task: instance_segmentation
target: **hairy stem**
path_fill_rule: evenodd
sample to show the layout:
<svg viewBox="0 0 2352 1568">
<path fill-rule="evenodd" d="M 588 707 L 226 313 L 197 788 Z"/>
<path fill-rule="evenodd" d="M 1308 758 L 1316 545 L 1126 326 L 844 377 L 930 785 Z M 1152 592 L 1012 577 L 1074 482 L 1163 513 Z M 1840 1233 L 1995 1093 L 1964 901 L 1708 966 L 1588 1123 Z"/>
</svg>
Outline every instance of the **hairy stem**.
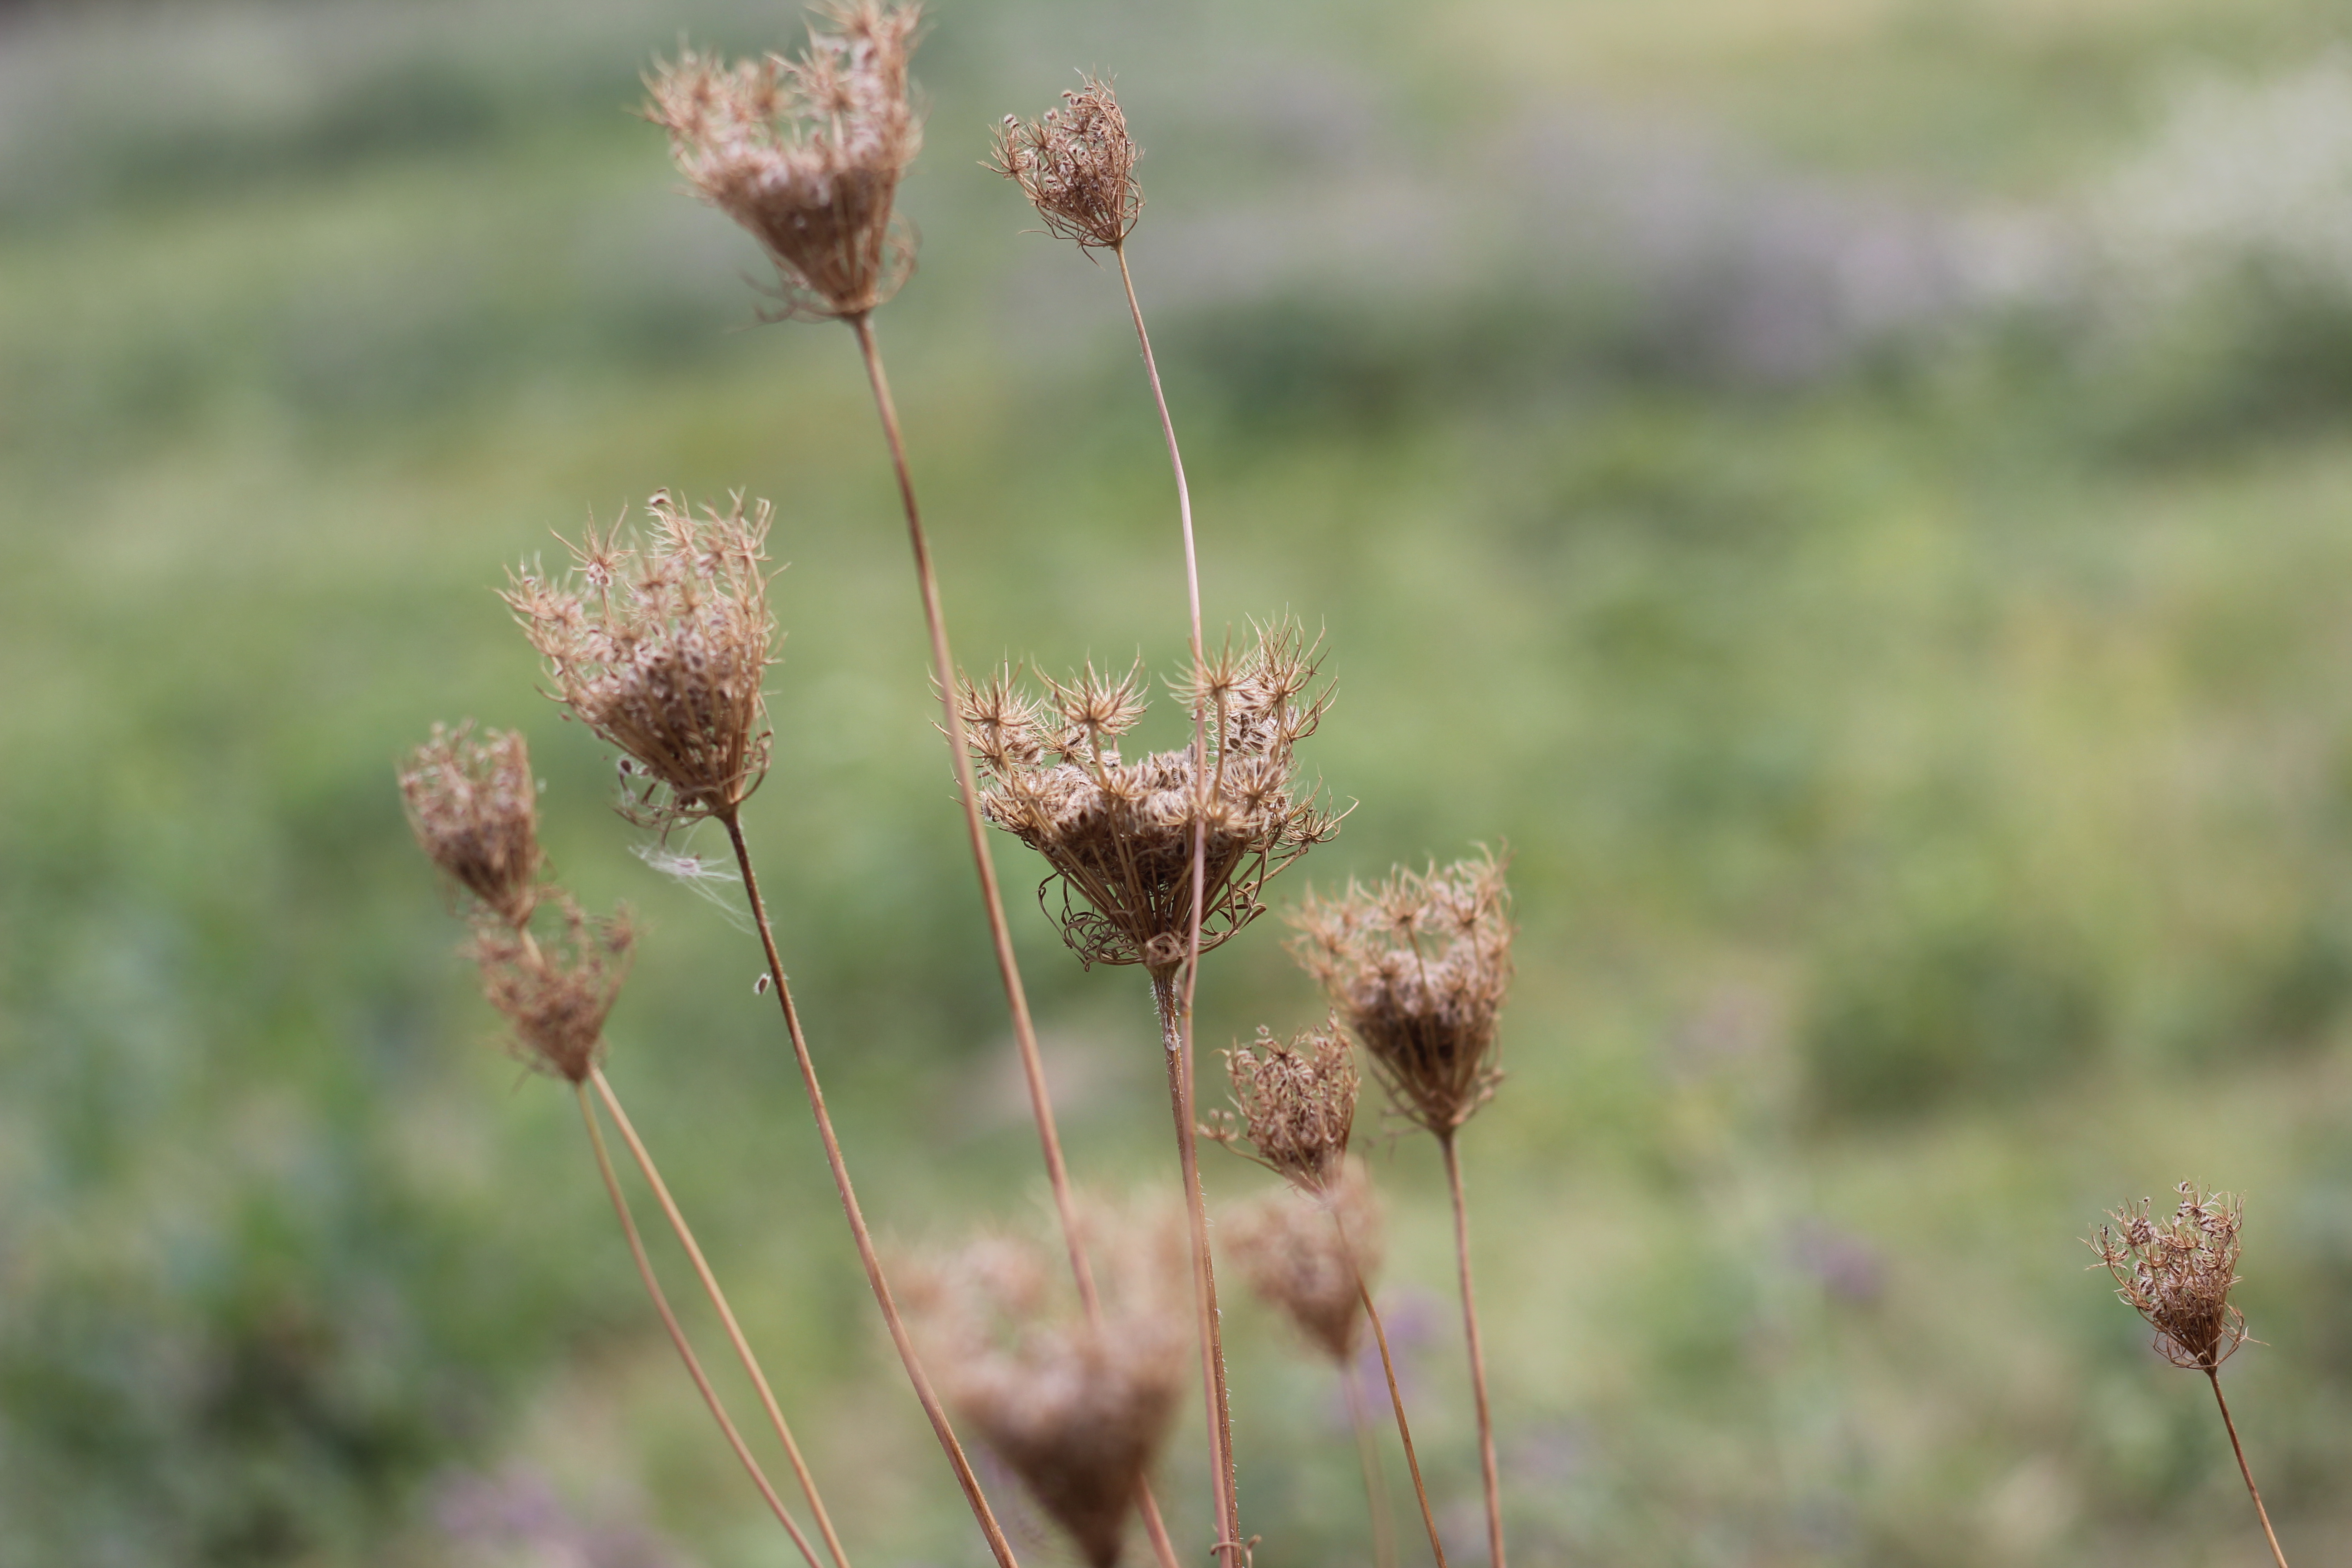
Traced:
<svg viewBox="0 0 2352 1568">
<path fill-rule="evenodd" d="M 1382 1474 L 1377 1443 L 1353 1364 L 1339 1363 L 1343 1389 L 1363 1473 L 1372 1536 L 1374 1568 L 1396 1568 L 1393 1521 L 1386 1481 Z"/>
<path fill-rule="evenodd" d="M 1400 1437 L 1437 1568 L 1447 1568 L 1447 1561 L 1419 1466 L 1384 1327 L 1360 1268 L 1357 1265 L 1354 1249 L 1336 1207 L 1330 1215 L 1340 1237 L 1342 1251 L 1356 1282 L 1360 1300 L 1375 1339 Z"/>
<path fill-rule="evenodd" d="M 584 1083 L 573 1084 L 602 1179 L 621 1225 L 640 1278 L 690 1376 L 724 1436 L 762 1496 L 811 1568 L 823 1568 L 814 1550 L 767 1479 L 723 1405 L 698 1361 L 661 1289 L 622 1190 Z"/>
<path fill-rule="evenodd" d="M 1150 980 L 1160 1024 L 1189 1226 L 1211 1463 L 1220 1535 L 1217 1548 L 1227 1568 L 1236 1568 L 1242 1551 L 1224 1362 L 1204 1198 L 1199 1177 L 1190 1032 L 1178 1022 L 1178 994 L 1172 977 L 1155 973 Z"/>
<path fill-rule="evenodd" d="M 2227 1429 L 2241 1472 L 2253 1502 L 2278 1568 L 2287 1568 L 2286 1562 L 2249 1468 L 2227 1404 L 2219 1383 L 2217 1367 L 2206 1367 L 2206 1372 Z"/>
<path fill-rule="evenodd" d="M 779 955 L 738 816 L 723 817 L 730 841 L 813 1115 L 861 1260 L 882 1316 L 914 1390 L 992 1552 L 1002 1568 L 1015 1568 L 1015 1559 L 920 1360 L 897 1307 L 852 1185 Z"/>
<path fill-rule="evenodd" d="M 1469 1248 L 1467 1215 L 1455 1134 L 1451 1131 L 1438 1136 L 1453 1202 L 1458 1272 L 1478 1432 L 1492 1568 L 1506 1568 L 1498 1469 Z"/>
<path fill-rule="evenodd" d="M 849 317 L 866 367 L 902 503 L 929 642 L 934 681 L 941 696 L 944 728 L 951 755 L 966 830 L 1043 1157 L 1074 1280 L 1089 1327 L 1102 1328 L 1098 1293 L 1084 1245 L 1034 1023 L 978 802 L 978 792 L 954 683 L 955 670 L 941 602 L 892 395 L 868 315 Z M 1148 1479 L 1139 1485 L 1138 1508 L 1162 1568 L 1180 1568 Z"/>
<path fill-rule="evenodd" d="M 727 1299 L 656 1165 L 601 1068 L 592 1068 L 589 1081 L 593 1085 L 689 1259 L 745 1370 L 752 1381 L 811 1509 L 836 1568 L 849 1568 L 848 1561 L 800 1448 L 759 1362 L 743 1333 Z"/>
</svg>

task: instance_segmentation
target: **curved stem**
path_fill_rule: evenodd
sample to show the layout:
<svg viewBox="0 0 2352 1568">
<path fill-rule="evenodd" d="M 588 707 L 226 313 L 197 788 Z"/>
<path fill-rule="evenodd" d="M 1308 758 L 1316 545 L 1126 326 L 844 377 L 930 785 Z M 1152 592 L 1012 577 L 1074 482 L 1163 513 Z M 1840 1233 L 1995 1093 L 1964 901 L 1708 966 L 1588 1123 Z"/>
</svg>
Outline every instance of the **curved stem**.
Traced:
<svg viewBox="0 0 2352 1568">
<path fill-rule="evenodd" d="M 689 1259 L 745 1370 L 752 1381 L 806 1499 L 836 1568 L 849 1568 L 848 1561 L 798 1445 L 765 1375 L 695 1237 L 601 1068 L 592 1068 L 590 1078 Z"/>
<path fill-rule="evenodd" d="M 2243 1479 L 2252 1500 L 2273 1556 L 2280 1568 L 2287 1568 L 2286 1562 L 2249 1468 L 2232 1419 L 2219 1383 L 2217 1367 L 2202 1368 L 2208 1375 Z"/>
<path fill-rule="evenodd" d="M 1381 1471 L 1376 1441 L 1353 1364 L 1344 1361 L 1339 1363 L 1344 1394 L 1362 1468 L 1372 1534 L 1374 1568 L 1395 1568 L 1396 1559 L 1389 1492 Z"/>
<path fill-rule="evenodd" d="M 1354 1276 L 1360 1303 L 1373 1331 L 1400 1437 L 1437 1568 L 1447 1568 L 1447 1561 L 1423 1479 L 1382 1321 L 1360 1268 L 1357 1266 L 1353 1247 L 1336 1207 L 1330 1211 L 1350 1271 Z"/>
<path fill-rule="evenodd" d="M 1103 1327 L 1098 1293 L 1087 1254 L 1042 1062 L 1042 1057 L 978 803 L 978 791 L 954 684 L 955 671 L 939 590 L 892 395 L 868 316 L 849 317 L 865 363 L 905 514 L 929 644 L 934 681 L 941 696 L 944 727 L 955 772 L 966 830 L 1045 1164 L 1074 1280 L 1089 1327 Z M 1147 1479 L 1139 1484 L 1138 1508 L 1162 1568 L 1181 1568 Z"/>
<path fill-rule="evenodd" d="M 1189 1032 L 1179 1026 L 1177 992 L 1171 978 L 1154 973 L 1150 981 L 1160 1017 L 1182 1182 L 1186 1195 L 1210 1455 L 1220 1531 L 1216 1548 L 1229 1568 L 1235 1568 L 1242 1552 L 1224 1361 L 1204 1198 L 1199 1175 Z"/>
<path fill-rule="evenodd" d="M 682 1361 L 719 1426 L 762 1496 L 812 1568 L 823 1568 L 813 1547 L 773 1489 L 724 1408 L 668 1303 L 650 1263 L 640 1235 L 623 1194 L 584 1083 L 573 1084 L 602 1179 L 621 1225 L 639 1275 Z"/>
<path fill-rule="evenodd" d="M 1449 1131 L 1438 1137 L 1449 1184 L 1454 1220 L 1458 1271 L 1478 1431 L 1492 1568 L 1506 1568 L 1497 1462 L 1468 1241 L 1466 1206 L 1454 1132 Z"/>
<path fill-rule="evenodd" d="M 738 816 L 723 817 L 736 859 L 809 1103 L 858 1254 L 888 1331 L 916 1394 L 992 1552 L 1002 1568 L 1016 1568 L 1015 1559 L 922 1364 L 897 1307 L 854 1191 L 792 997 Z"/>
</svg>

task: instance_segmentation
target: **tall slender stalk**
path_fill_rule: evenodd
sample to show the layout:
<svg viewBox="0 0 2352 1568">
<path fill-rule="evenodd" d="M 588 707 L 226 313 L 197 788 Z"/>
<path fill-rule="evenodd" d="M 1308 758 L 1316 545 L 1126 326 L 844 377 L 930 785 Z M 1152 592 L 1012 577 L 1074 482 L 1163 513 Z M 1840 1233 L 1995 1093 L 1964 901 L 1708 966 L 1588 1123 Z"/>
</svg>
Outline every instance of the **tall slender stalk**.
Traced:
<svg viewBox="0 0 2352 1568">
<path fill-rule="evenodd" d="M 977 788 L 954 685 L 955 669 L 936 578 L 895 405 L 868 314 L 846 317 L 856 338 L 901 499 L 929 642 L 934 679 L 942 700 L 943 720 L 968 837 L 1043 1156 L 1074 1280 L 1087 1323 L 1098 1331 L 1103 1326 L 1099 1298 L 1083 1241 L 1034 1024 L 978 803 Z M 1148 1479 L 1139 1484 L 1138 1508 L 1162 1568 L 1180 1568 Z"/>
<path fill-rule="evenodd" d="M 684 1333 L 650 1264 L 638 1229 L 623 1194 L 584 1083 L 573 1084 L 602 1179 L 621 1225 L 640 1278 L 690 1376 L 730 1445 L 764 1499 L 811 1568 L 823 1568 L 814 1548 L 774 1489 L 725 1409 Z"/>
<path fill-rule="evenodd" d="M 688 1258 L 769 1416 L 837 1568 L 849 1568 L 849 1563 L 799 1447 L 758 1360 L 748 1342 L 726 1297 L 655 1163 L 600 1067 L 591 1070 L 589 1082 L 593 1083 Z"/>
<path fill-rule="evenodd" d="M 1506 1568 L 1497 1463 L 1469 1247 L 1466 1207 L 1455 1136 L 1451 1131 L 1438 1135 L 1452 1198 L 1460 1288 L 1477 1422 L 1492 1568 Z"/>
<path fill-rule="evenodd" d="M 1372 1537 L 1374 1568 L 1395 1568 L 1396 1559 L 1393 1524 L 1387 1485 L 1381 1471 L 1376 1440 L 1353 1365 L 1340 1365 L 1342 1386 L 1363 1472 Z"/>
<path fill-rule="evenodd" d="M 1196 793 L 1188 934 L 1176 1052 L 1185 1087 L 1178 1130 L 1181 1160 L 1185 1165 L 1189 1204 L 1201 1203 L 1194 1173 L 1193 1126 L 1190 1109 L 1192 1031 L 1205 895 L 1206 826 L 1210 783 L 1206 742 L 1206 708 L 1196 702 L 1194 710 L 1193 768 Z M 1241 1547 L 1237 1481 L 1233 1454 L 1224 1364 L 1216 1325 L 1213 1272 L 1203 1219 L 1194 1236 L 1196 1294 L 1211 1317 L 1202 1323 L 1203 1343 L 1213 1349 L 1205 1370 L 1213 1377 L 1212 1454 L 1222 1534 L 1228 1568 Z M 1122 242 L 1112 246 L 1161 426 L 1177 494 L 1188 598 L 1191 654 L 1196 671 L 1204 664 L 1204 638 L 1195 534 L 1189 488 L 1181 455 Z"/>
<path fill-rule="evenodd" d="M 1375 1338 L 1400 1437 L 1437 1568 L 1447 1568 L 1447 1562 L 1420 1468 L 1383 1324 L 1337 1207 L 1331 1209 L 1331 1217 L 1340 1237 L 1342 1251 L 1355 1281 L 1359 1298 Z"/>
<path fill-rule="evenodd" d="M 856 1195 L 804 1038 L 738 815 L 730 812 L 722 818 L 727 829 L 812 1111 L 860 1258 L 885 1322 L 917 1395 L 992 1551 L 1002 1568 L 1016 1568 L 1016 1561 L 919 1358 L 898 1309 Z"/>
<path fill-rule="evenodd" d="M 2242 1477 L 2256 1509 L 2267 1540 L 2279 1568 L 2288 1567 L 2260 1494 L 2252 1478 L 2229 1409 L 2219 1383 L 2218 1367 L 2208 1366 L 2203 1369 L 2209 1377 Z"/>
</svg>

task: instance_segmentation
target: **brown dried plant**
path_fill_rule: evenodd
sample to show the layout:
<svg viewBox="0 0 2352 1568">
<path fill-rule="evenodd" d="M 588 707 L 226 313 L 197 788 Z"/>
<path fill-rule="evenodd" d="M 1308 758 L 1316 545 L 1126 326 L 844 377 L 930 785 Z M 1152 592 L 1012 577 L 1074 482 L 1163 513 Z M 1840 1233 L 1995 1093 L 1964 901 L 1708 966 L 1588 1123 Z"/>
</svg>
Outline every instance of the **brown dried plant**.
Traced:
<svg viewBox="0 0 2352 1568">
<path fill-rule="evenodd" d="M 668 132 L 674 159 L 698 197 L 733 218 L 759 240 L 778 270 L 789 314 L 818 319 L 861 317 L 889 299 L 912 269 L 913 238 L 894 214 L 895 191 L 921 144 L 920 118 L 909 101 L 907 64 L 919 24 L 919 7 L 846 0 L 824 12 L 834 30 L 810 29 L 807 46 L 797 60 L 773 54 L 731 63 L 687 49 L 674 61 L 658 61 L 646 82 L 650 97 L 643 113 Z"/>
<path fill-rule="evenodd" d="M 542 856 L 536 837 L 537 786 L 531 772 L 525 739 L 520 732 L 486 730 L 477 739 L 472 721 L 453 728 L 436 723 L 426 742 L 411 752 L 396 774 L 405 813 L 417 842 L 436 866 L 456 884 L 511 926 L 526 924 L 538 902 Z"/>
<path fill-rule="evenodd" d="M 1118 248 L 1139 219 L 1144 201 L 1132 172 L 1140 153 L 1132 140 L 1110 82 L 1086 73 L 1079 89 L 1064 91 L 1065 107 L 1026 122 L 1008 113 L 997 132 L 990 166 L 1020 186 L 1054 236 L 1074 240 L 1083 248 Z"/>
<path fill-rule="evenodd" d="M 550 580 L 536 570 L 512 571 L 503 597 L 544 659 L 555 699 L 625 754 L 622 812 L 639 825 L 665 827 L 705 816 L 730 819 L 763 778 L 772 749 L 761 688 L 772 637 L 764 545 L 773 510 L 762 500 L 747 510 L 740 491 L 725 512 L 707 505 L 699 517 L 659 490 L 646 502 L 649 536 L 625 538 L 621 523 L 601 535 L 592 520 L 579 542 L 566 542 L 575 563 L 567 582 Z"/>
<path fill-rule="evenodd" d="M 1401 1115 L 1446 1140 L 1490 1098 L 1502 1075 L 1494 1059 L 1498 1013 L 1511 978 L 1509 900 L 1504 864 L 1489 854 L 1418 873 L 1401 869 L 1371 889 L 1353 883 L 1335 898 L 1309 895 L 1289 918 L 1300 933 L 1290 945 L 1295 957 L 1325 988 L 1342 1019 L 1362 1042 Z"/>
<path fill-rule="evenodd" d="M 1178 690 L 1206 720 L 1208 759 L 1199 769 L 1192 747 L 1151 753 L 1128 764 L 1117 744 L 1146 710 L 1141 666 L 1115 679 L 1091 667 L 1065 683 L 1051 681 L 1042 703 L 1018 689 L 1008 669 L 982 682 L 961 679 L 958 691 L 971 752 L 983 776 L 981 806 L 985 817 L 1044 855 L 1052 869 L 1038 896 L 1084 963 L 1142 964 L 1162 983 L 1185 961 L 1192 928 L 1194 835 L 1205 837 L 1198 952 L 1216 947 L 1263 911 L 1264 885 L 1301 854 L 1335 835 L 1339 818 L 1298 792 L 1295 744 L 1313 732 L 1330 699 L 1330 688 L 1311 694 L 1321 647 L 1287 619 L 1261 627 L 1246 657 L 1225 652 L 1192 670 Z M 1059 912 L 1049 900 L 1059 884 Z"/>
<path fill-rule="evenodd" d="M 2201 1371 L 2215 1368 L 2247 1340 L 2243 1315 L 2227 1298 L 2241 1278 L 2235 1272 L 2240 1249 L 2241 1202 L 2228 1193 L 2205 1193 L 2183 1182 L 2179 1206 L 2170 1218 L 2152 1217 L 2149 1199 L 2113 1211 L 2088 1242 L 2116 1282 L 2118 1298 L 2135 1309 L 2155 1331 L 2154 1348 L 2175 1366 Z"/>
<path fill-rule="evenodd" d="M 1252 1157 L 1303 1191 L 1319 1195 L 1339 1184 L 1346 1158 L 1360 1081 L 1352 1048 L 1333 1025 L 1301 1032 L 1286 1045 L 1261 1026 L 1255 1043 L 1224 1051 L 1234 1110 L 1211 1113 L 1201 1131 L 1204 1136 Z"/>
<path fill-rule="evenodd" d="M 626 976 L 635 936 L 625 910 L 603 920 L 591 917 L 559 889 L 550 898 L 559 922 L 557 932 L 548 941 L 534 937 L 527 929 L 486 920 L 478 921 L 468 950 L 480 968 L 486 998 L 512 1027 L 517 1054 L 525 1062 L 576 1086 L 587 1080 L 602 1060 L 604 1025 Z"/>
<path fill-rule="evenodd" d="M 1284 1313 L 1313 1347 L 1343 1369 L 1353 1361 L 1365 1322 L 1358 1284 L 1378 1275 L 1384 1255 L 1384 1228 L 1377 1194 L 1360 1161 L 1351 1160 L 1318 1192 L 1276 1187 L 1231 1213 L 1223 1228 L 1226 1250 L 1236 1260 L 1254 1292 Z"/>
<path fill-rule="evenodd" d="M 932 1265 L 909 1293 L 951 1403 L 1021 1480 L 1045 1513 L 1066 1531 L 1091 1568 L 1109 1568 L 1121 1559 L 1126 1520 L 1168 1431 L 1182 1385 L 1188 1337 L 1178 1309 L 1186 1264 L 1181 1232 L 1166 1211 L 1139 1207 L 1121 1214 L 1097 1209 L 1087 1227 L 1097 1246 L 1100 1299 L 1095 1313 L 1073 1313 L 1046 1248 L 1022 1237 L 987 1236 Z"/>
</svg>

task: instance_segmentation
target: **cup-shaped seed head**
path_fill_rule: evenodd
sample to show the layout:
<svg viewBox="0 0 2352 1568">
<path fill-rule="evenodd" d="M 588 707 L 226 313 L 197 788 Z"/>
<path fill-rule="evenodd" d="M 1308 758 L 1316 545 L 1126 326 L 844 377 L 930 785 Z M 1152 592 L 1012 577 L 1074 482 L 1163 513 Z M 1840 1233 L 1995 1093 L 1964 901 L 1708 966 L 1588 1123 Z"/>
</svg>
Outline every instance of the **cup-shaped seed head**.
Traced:
<svg viewBox="0 0 2352 1568">
<path fill-rule="evenodd" d="M 674 158 L 696 193 L 753 234 L 777 268 L 790 313 L 816 318 L 858 316 L 887 301 L 912 268 L 913 243 L 894 215 L 895 191 L 920 145 L 920 123 L 908 96 L 908 62 L 919 24 L 919 7 L 849 0 L 827 11 L 831 31 L 812 25 L 806 48 L 796 60 L 775 55 L 731 63 L 687 49 L 647 77 L 646 117 L 668 132 Z"/>
<path fill-rule="evenodd" d="M 2151 1215 L 2149 1199 L 2111 1212 L 2088 1242 L 2116 1284 L 2118 1298 L 2139 1312 L 2155 1331 L 2154 1347 L 2176 1366 L 2211 1372 L 2247 1339 L 2243 1315 L 2227 1299 L 2240 1278 L 2235 1272 L 2240 1248 L 2242 1202 L 2231 1193 L 2202 1191 L 2190 1183 L 2181 1183 L 2178 1207 L 2168 1218 Z"/>
<path fill-rule="evenodd" d="M 1336 1021 L 1323 1028 L 1302 1031 L 1286 1043 L 1277 1041 L 1261 1026 L 1255 1042 L 1225 1051 L 1234 1110 L 1215 1116 L 1202 1131 L 1230 1148 L 1246 1142 L 1256 1159 L 1301 1190 L 1320 1194 L 1338 1184 L 1347 1154 L 1360 1081 L 1350 1045 L 1338 1031 Z"/>
<path fill-rule="evenodd" d="M 542 855 L 536 837 L 536 786 L 522 734 L 488 729 L 477 735 L 471 720 L 453 729 L 436 723 L 426 742 L 410 752 L 397 774 L 406 816 L 421 848 L 450 880 L 510 925 L 527 923 L 538 900 Z"/>
<path fill-rule="evenodd" d="M 704 816 L 730 817 L 763 778 L 772 752 L 761 685 L 771 644 L 764 543 L 773 513 L 764 500 L 747 511 L 740 493 L 726 512 L 707 505 L 699 517 L 658 491 L 646 504 L 649 525 L 641 537 L 625 537 L 620 525 L 601 535 L 593 521 L 572 551 L 575 569 L 560 582 L 529 570 L 511 574 L 504 597 L 545 662 L 554 698 L 625 755 L 622 810 L 633 821 L 659 827 Z"/>
<path fill-rule="evenodd" d="M 1509 900 L 1503 862 L 1487 855 L 1418 873 L 1401 869 L 1370 889 L 1352 883 L 1337 897 L 1309 896 L 1289 918 L 1299 933 L 1290 946 L 1295 958 L 1325 987 L 1340 1018 L 1365 1046 L 1375 1069 L 1402 1115 L 1442 1138 L 1449 1137 L 1489 1098 L 1501 1075 L 1494 1061 L 1498 1013 L 1511 977 Z"/>
<path fill-rule="evenodd" d="M 625 911 L 603 920 L 590 918 L 568 896 L 558 892 L 552 900 L 559 918 L 556 929 L 537 939 L 522 929 L 479 921 L 469 950 L 480 968 L 486 997 L 511 1026 L 515 1053 L 527 1064 L 575 1084 L 583 1080 L 602 1060 L 604 1025 L 628 971 L 635 938 Z"/>
<path fill-rule="evenodd" d="M 996 134 L 991 166 L 1020 186 L 1053 234 L 1088 248 L 1118 247 L 1136 224 L 1144 203 L 1133 172 L 1139 155 L 1109 82 L 1087 74 L 1079 89 L 1063 92 L 1064 106 L 1029 122 L 1007 114 Z"/>
<path fill-rule="evenodd" d="M 1269 1191 L 1232 1213 L 1221 1230 L 1224 1248 L 1235 1258 L 1253 1292 L 1285 1314 L 1310 1345 L 1343 1367 L 1353 1359 L 1365 1323 L 1357 1283 L 1360 1274 L 1367 1288 L 1378 1273 L 1385 1253 L 1382 1216 L 1376 1193 L 1360 1161 L 1349 1161 L 1342 1176 L 1318 1194 L 1284 1187 Z"/>
</svg>

